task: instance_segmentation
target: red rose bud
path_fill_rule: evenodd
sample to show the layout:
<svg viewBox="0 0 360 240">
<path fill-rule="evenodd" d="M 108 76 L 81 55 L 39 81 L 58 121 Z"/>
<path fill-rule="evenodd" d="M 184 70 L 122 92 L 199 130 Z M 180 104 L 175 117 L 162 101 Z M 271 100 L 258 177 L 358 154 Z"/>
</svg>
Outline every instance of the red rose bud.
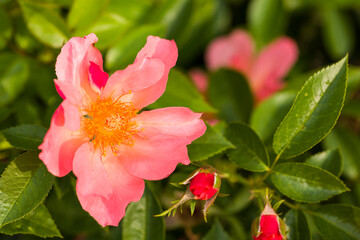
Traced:
<svg viewBox="0 0 360 240">
<path fill-rule="evenodd" d="M 285 240 L 285 235 L 282 234 L 284 226 L 284 225 L 281 220 L 276 213 L 271 207 L 270 204 L 267 203 L 264 209 L 259 218 L 256 219 L 253 224 L 253 239 L 256 240 Z"/>
<path fill-rule="evenodd" d="M 200 171 L 190 180 L 190 184 L 189 188 L 190 190 L 194 195 L 194 199 L 207 200 L 211 198 L 218 192 L 219 188 L 217 181 L 218 177 L 216 173 L 212 173 L 200 172 Z"/>
</svg>

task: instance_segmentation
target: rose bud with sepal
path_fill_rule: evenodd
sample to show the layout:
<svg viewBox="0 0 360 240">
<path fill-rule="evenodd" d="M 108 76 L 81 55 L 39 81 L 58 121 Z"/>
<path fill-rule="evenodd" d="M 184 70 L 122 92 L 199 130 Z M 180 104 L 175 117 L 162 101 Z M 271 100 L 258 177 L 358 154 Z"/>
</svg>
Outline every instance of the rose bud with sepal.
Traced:
<svg viewBox="0 0 360 240">
<path fill-rule="evenodd" d="M 254 240 L 286 240 L 285 228 L 285 224 L 283 222 L 279 217 L 271 206 L 269 202 L 267 202 L 264 209 L 261 214 L 257 219 L 255 219 L 252 225 L 252 235 Z"/>
</svg>

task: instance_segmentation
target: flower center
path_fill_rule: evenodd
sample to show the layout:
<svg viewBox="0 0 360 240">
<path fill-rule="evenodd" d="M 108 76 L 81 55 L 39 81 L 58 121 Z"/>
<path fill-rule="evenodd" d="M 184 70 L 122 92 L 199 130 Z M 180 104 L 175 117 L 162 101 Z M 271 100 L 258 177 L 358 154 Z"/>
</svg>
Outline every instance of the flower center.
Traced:
<svg viewBox="0 0 360 240">
<path fill-rule="evenodd" d="M 133 134 L 139 132 L 137 123 L 131 119 L 137 115 L 138 110 L 134 108 L 131 102 L 114 101 L 110 98 L 106 99 L 102 99 L 98 98 L 96 102 L 91 105 L 89 109 L 85 109 L 86 114 L 82 120 L 82 130 L 92 143 L 95 149 L 99 149 L 104 156 L 106 153 L 106 148 L 110 147 L 113 153 L 116 154 L 117 146 L 123 144 L 131 146 L 134 144 Z"/>
</svg>

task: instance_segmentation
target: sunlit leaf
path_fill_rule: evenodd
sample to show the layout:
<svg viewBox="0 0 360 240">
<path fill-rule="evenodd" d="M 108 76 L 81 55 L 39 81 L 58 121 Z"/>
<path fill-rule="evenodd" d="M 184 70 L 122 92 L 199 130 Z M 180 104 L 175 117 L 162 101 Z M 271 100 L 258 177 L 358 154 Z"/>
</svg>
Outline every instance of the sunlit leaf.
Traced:
<svg viewBox="0 0 360 240">
<path fill-rule="evenodd" d="M 273 147 L 275 152 L 285 158 L 289 158 L 298 155 L 311 148 L 329 133 L 334 126 L 340 114 L 343 104 L 346 90 L 347 74 L 347 56 L 337 63 L 326 68 L 311 77 L 305 84 L 298 94 L 289 112 L 281 123 L 274 136 Z"/>
<path fill-rule="evenodd" d="M 74 0 L 69 13 L 67 16 L 67 21 L 70 28 L 79 28 L 77 29 L 85 28 L 92 24 L 99 16 L 101 12 L 105 10 L 106 4 L 110 1 L 106 0 Z"/>
<path fill-rule="evenodd" d="M 29 69 L 28 64 L 25 59 L 13 54 L 8 53 L 0 54 L 0 105 L 4 105 L 14 100 L 17 96 L 23 89 L 27 80 L 29 73 Z"/>
<path fill-rule="evenodd" d="M 301 163 L 283 163 L 276 166 L 271 174 L 271 180 L 280 192 L 294 200 L 304 202 L 317 202 L 325 200 L 333 196 L 349 190 L 342 181 L 332 174 L 322 169 Z"/>
<path fill-rule="evenodd" d="M 48 237 L 62 237 L 57 227 L 52 219 L 50 214 L 45 206 L 42 204 L 35 209 L 30 213 L 23 218 L 17 221 L 8 224 L 0 228 L 0 232 L 8 235 L 19 234 L 30 234 L 45 238 Z"/>
<path fill-rule="evenodd" d="M 52 47 L 56 48 L 60 48 L 68 39 L 70 35 L 64 20 L 63 20 L 59 14 L 51 9 L 40 3 L 36 3 L 31 1 L 23 0 L 19 0 L 20 5 L 28 28 L 35 37 L 40 41 Z"/>
<path fill-rule="evenodd" d="M 14 160 L 10 164 L 3 173 L 0 179 L 0 226 L 1 226 L 21 218 L 36 208 L 44 199 L 52 187 L 54 176 L 47 171 L 45 166 L 38 158 L 38 151 L 33 152 L 27 152 L 21 155 Z"/>
</svg>

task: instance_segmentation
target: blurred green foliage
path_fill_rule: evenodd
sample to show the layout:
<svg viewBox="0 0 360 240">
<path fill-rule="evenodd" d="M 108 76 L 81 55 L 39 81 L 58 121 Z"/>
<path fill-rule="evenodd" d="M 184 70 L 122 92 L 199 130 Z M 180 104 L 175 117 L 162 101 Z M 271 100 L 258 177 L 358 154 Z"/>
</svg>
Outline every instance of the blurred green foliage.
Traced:
<svg viewBox="0 0 360 240">
<path fill-rule="evenodd" d="M 0 191 L 14 180 L 25 186 L 23 196 L 31 195 L 31 188 L 39 179 L 46 181 L 37 190 L 39 194 L 31 206 L 18 212 L 14 201 L 11 206 L 0 206 L 11 213 L 8 221 L 3 209 L 1 225 L 9 223 L 0 229 L 0 239 L 41 239 L 37 236 L 62 236 L 66 239 L 166 239 L 184 239 L 251 239 L 250 230 L 251 221 L 260 214 L 266 185 L 280 191 L 274 193 L 274 200 L 287 200 L 278 210 L 284 214 L 286 223 L 290 226 L 289 239 L 334 239 L 360 239 L 359 234 L 360 176 L 360 67 L 360 0 L 121 0 L 0 0 L 0 131 L 0 169 L 3 174 L 0 181 Z M 206 134 L 189 146 L 190 158 L 196 166 L 210 164 L 226 175 L 220 193 L 230 193 L 228 197 L 218 198 L 209 213 L 209 223 L 205 224 L 198 209 L 192 218 L 187 206 L 173 218 L 162 220 L 151 218 L 183 193 L 169 186 L 172 179 L 148 183 L 143 200 L 130 205 L 126 217 L 118 227 L 101 228 L 81 207 L 75 195 L 75 177 L 71 175 L 56 180 L 46 200 L 52 178 L 32 152 L 19 156 L 23 151 L 37 148 L 55 110 L 61 101 L 54 87 L 56 57 L 64 43 L 74 36 L 83 36 L 93 32 L 100 38 L 96 46 L 103 54 L 105 71 L 111 73 L 132 63 L 149 34 L 175 40 L 180 52 L 176 68 L 170 72 L 168 87 L 164 95 L 148 108 L 184 106 L 205 114 L 209 121 L 216 115 L 221 122 L 214 127 L 209 126 Z M 218 36 L 231 32 L 235 27 L 249 30 L 260 48 L 281 35 L 291 36 L 299 46 L 299 59 L 287 78 L 287 88 L 261 103 L 255 104 L 249 87 L 242 74 L 224 68 L 209 74 L 210 83 L 208 96 L 200 95 L 186 72 L 193 67 L 204 68 L 204 53 L 209 43 Z M 251 172 L 264 171 L 274 163 L 275 154 L 271 147 L 275 132 L 292 105 L 297 92 L 314 71 L 344 57 L 348 53 L 349 58 L 348 87 L 345 94 L 345 75 L 336 79 L 342 86 L 337 95 L 338 101 L 331 106 L 340 105 L 332 115 L 337 116 L 341 110 L 341 100 L 346 95 L 343 111 L 334 129 L 321 143 L 317 144 L 333 126 L 329 127 L 316 136 L 306 133 L 304 138 L 310 142 L 297 155 L 316 144 L 314 148 L 297 157 L 276 166 L 270 178 L 261 183 L 263 175 Z M 172 178 L 184 180 L 195 166 L 180 167 Z M 10 171 L 18 172 L 18 164 L 35 163 L 25 175 L 21 170 L 16 178 L 11 178 Z M 286 129 L 278 129 L 278 144 L 290 134 Z M 259 157 L 257 165 L 249 167 L 245 160 L 251 156 Z M 322 204 L 306 204 L 301 202 L 318 202 L 347 190 L 352 191 L 329 199 Z M 321 125 L 326 125 L 327 119 L 318 122 L 316 117 L 305 122 L 315 121 L 315 130 Z M 315 106 L 315 110 L 330 104 L 324 96 L 324 105 Z M 7 235 L 16 232 L 38 235 Z M 279 158 L 284 149 L 275 148 Z M 238 124 L 226 126 L 231 121 L 243 122 Z M 304 112 L 310 109 L 301 102 Z M 314 175 L 320 176 L 317 182 L 312 179 Z M 336 184 L 324 186 L 324 182 L 332 182 Z M 244 149 L 248 150 L 247 154 L 241 155 Z M 267 153 L 271 161 L 268 165 Z M 298 118 L 295 113 L 291 117 Z M 293 185 L 294 177 L 298 177 Z"/>
</svg>

